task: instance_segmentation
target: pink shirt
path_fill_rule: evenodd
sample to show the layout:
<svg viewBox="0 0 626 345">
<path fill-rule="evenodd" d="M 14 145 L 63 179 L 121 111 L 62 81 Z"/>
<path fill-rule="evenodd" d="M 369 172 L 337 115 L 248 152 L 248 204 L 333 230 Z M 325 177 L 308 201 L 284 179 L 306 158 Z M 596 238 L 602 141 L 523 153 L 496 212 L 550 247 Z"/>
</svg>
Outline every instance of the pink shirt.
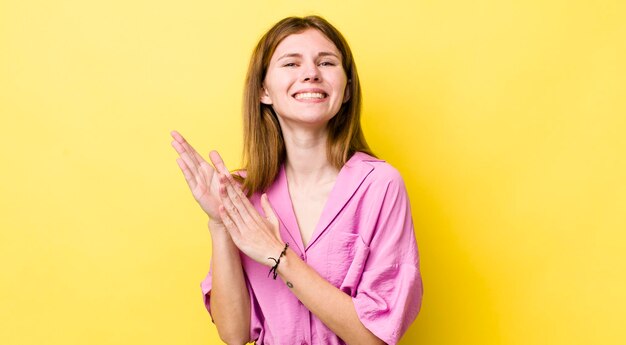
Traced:
<svg viewBox="0 0 626 345">
<path fill-rule="evenodd" d="M 311 267 L 330 283 L 352 297 L 358 316 L 365 327 L 388 344 L 396 344 L 420 311 L 423 291 L 419 265 L 419 257 L 408 198 L 404 183 L 398 171 L 387 163 L 358 151 L 349 160 L 340 171 L 321 216 L 307 247 L 304 248 L 289 194 L 284 165 L 267 193 L 269 200 L 280 221 L 280 233 L 283 240 Z M 282 280 L 268 278 L 269 268 L 254 261 L 241 252 L 241 258 L 251 302 L 251 323 L 250 338 L 263 345 L 326 344 L 345 344 L 296 298 Z M 207 310 L 210 314 L 211 271 L 201 285 Z M 250 199 L 261 215 L 260 194 L 256 193 Z"/>
</svg>

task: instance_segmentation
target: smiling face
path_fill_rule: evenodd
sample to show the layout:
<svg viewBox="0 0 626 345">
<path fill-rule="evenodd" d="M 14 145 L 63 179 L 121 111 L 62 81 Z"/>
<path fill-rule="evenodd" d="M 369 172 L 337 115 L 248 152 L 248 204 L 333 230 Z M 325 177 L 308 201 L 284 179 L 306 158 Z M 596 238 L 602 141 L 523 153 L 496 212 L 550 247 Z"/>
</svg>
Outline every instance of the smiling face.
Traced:
<svg viewBox="0 0 626 345">
<path fill-rule="evenodd" d="M 261 102 L 272 106 L 282 125 L 287 124 L 291 125 L 296 124 L 312 126 L 325 125 L 331 118 L 337 114 L 342 104 L 349 99 L 346 74 L 343 68 L 341 54 L 334 44 L 317 29 L 308 29 L 300 33 L 289 35 L 280 42 L 273 54 L 268 67 L 261 94 Z"/>
</svg>

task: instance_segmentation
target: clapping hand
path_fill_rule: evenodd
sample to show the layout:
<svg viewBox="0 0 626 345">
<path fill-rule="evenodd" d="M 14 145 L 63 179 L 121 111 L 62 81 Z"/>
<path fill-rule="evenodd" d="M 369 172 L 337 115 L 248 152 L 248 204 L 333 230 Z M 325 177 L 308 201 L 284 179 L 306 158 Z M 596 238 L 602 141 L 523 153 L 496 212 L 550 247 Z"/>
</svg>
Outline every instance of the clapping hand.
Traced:
<svg viewBox="0 0 626 345">
<path fill-rule="evenodd" d="M 171 134 L 174 139 L 171 144 L 179 155 L 176 161 L 181 170 L 192 193 L 195 199 L 213 223 L 222 223 L 219 213 L 219 207 L 221 204 L 219 193 L 219 184 L 218 173 L 229 174 L 220 155 L 215 151 L 211 151 L 209 155 L 211 161 L 213 165 L 209 164 L 177 131 L 172 131 Z"/>
<path fill-rule="evenodd" d="M 221 219 L 236 246 L 244 253 L 257 262 L 270 266 L 275 263 L 268 257 L 277 257 L 286 245 L 281 239 L 279 232 L 279 221 L 270 204 L 266 194 L 261 195 L 261 206 L 266 216 L 262 217 L 230 175 L 219 174 L 220 187 L 219 191 L 222 204 L 219 208 Z"/>
<path fill-rule="evenodd" d="M 248 199 L 230 174 L 218 152 L 212 150 L 209 155 L 212 165 L 207 162 L 178 132 L 172 130 L 171 134 L 174 139 L 171 144 L 179 155 L 177 162 L 194 197 L 203 210 L 209 217 L 212 224 L 225 228 L 235 244 L 240 250 L 255 261 L 270 266 L 274 263 L 267 257 L 276 256 L 283 250 L 285 245 L 280 236 L 278 219 L 268 201 L 267 195 L 263 194 L 261 198 L 261 205 L 266 217 L 261 216 Z"/>
</svg>

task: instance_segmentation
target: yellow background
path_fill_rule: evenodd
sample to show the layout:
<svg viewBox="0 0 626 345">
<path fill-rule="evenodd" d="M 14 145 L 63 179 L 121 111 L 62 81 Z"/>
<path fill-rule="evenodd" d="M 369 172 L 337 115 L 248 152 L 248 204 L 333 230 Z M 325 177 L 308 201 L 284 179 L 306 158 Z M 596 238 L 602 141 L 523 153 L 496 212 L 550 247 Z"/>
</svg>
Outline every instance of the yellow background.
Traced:
<svg viewBox="0 0 626 345">
<path fill-rule="evenodd" d="M 1 0 L 0 5 L 0 263 L 0 344 L 197 344 L 220 343 L 202 303 L 199 285 L 209 267 L 210 241 L 205 218 L 188 191 L 170 145 L 169 130 L 178 129 L 203 153 L 218 148 L 231 168 L 240 165 L 242 84 L 251 49 L 264 31 L 285 15 L 322 14 L 342 31 L 352 46 L 364 88 L 364 128 L 373 150 L 401 170 L 409 188 L 425 286 L 423 309 L 401 344 L 626 344 L 626 160 L 626 7 L 623 1 L 377 1 L 259 2 L 157 1 Z"/>
</svg>

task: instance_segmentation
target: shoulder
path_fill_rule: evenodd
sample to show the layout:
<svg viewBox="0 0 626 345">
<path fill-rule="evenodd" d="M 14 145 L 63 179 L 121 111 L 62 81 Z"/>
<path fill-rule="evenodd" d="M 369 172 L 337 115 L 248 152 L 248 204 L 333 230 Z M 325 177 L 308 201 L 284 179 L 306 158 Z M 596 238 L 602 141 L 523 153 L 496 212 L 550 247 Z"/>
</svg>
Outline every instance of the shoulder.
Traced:
<svg viewBox="0 0 626 345">
<path fill-rule="evenodd" d="M 363 152 L 356 152 L 347 164 L 350 164 L 356 166 L 360 166 L 371 169 L 367 179 L 372 183 L 383 185 L 396 184 L 404 184 L 401 174 L 396 168 L 386 161 Z"/>
</svg>

